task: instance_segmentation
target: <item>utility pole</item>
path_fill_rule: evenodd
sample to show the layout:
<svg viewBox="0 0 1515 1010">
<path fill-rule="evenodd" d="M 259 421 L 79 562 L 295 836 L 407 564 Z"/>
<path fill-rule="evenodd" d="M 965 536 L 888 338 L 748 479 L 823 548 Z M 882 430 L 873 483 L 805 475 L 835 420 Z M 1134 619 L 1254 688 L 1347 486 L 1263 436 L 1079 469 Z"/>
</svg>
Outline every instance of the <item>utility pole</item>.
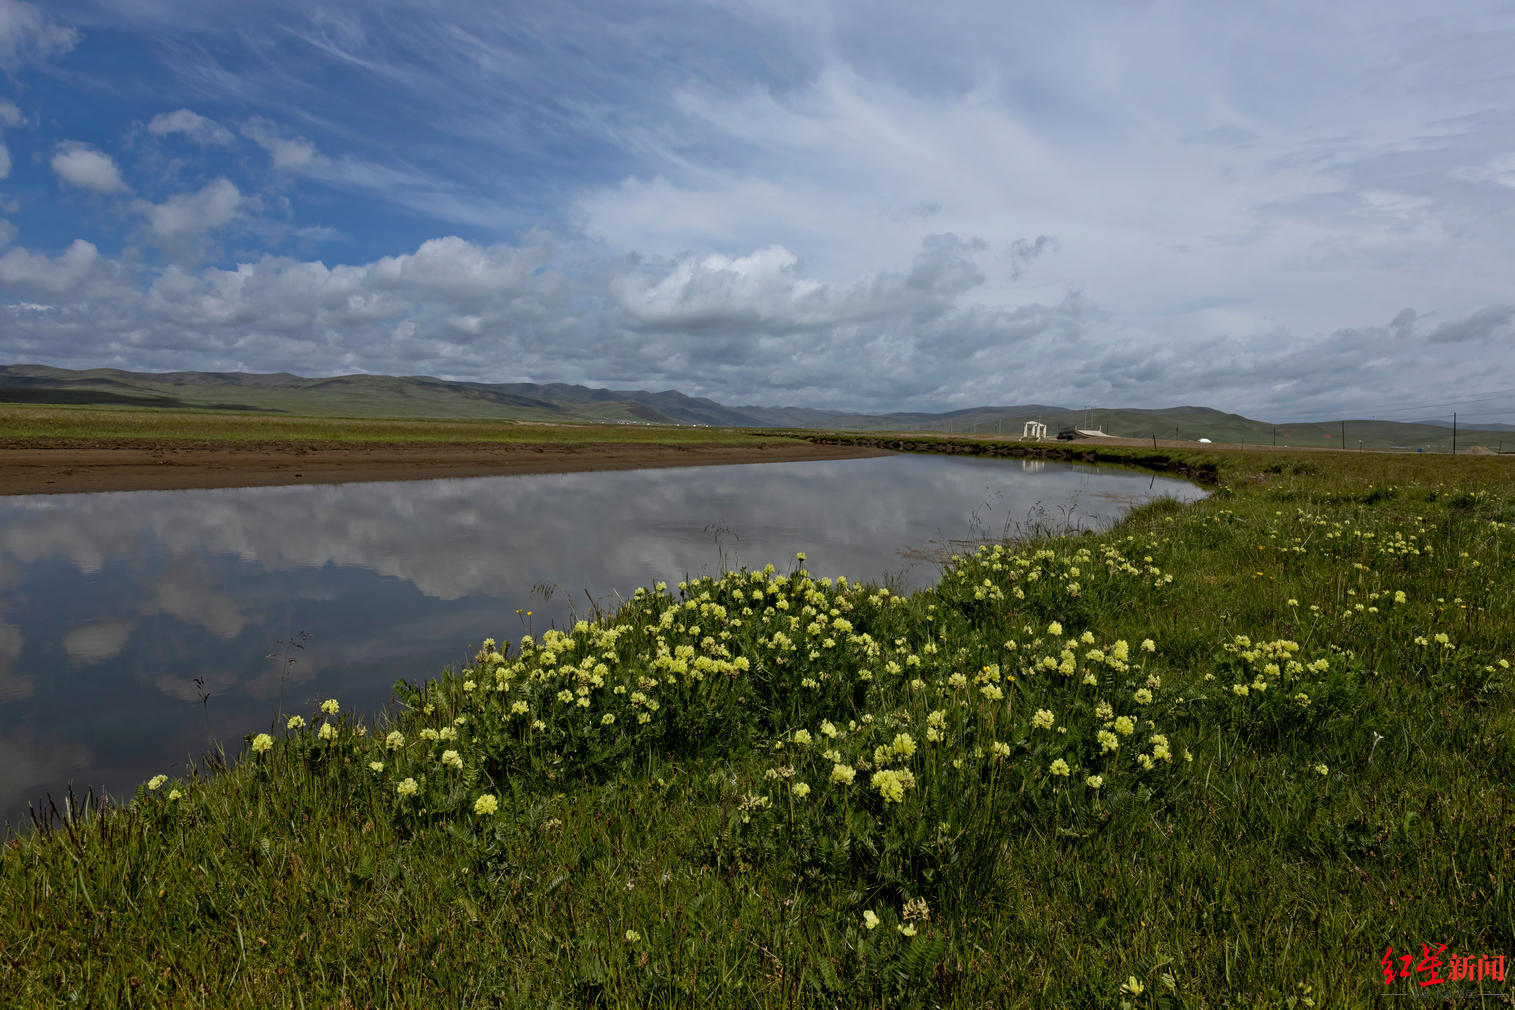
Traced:
<svg viewBox="0 0 1515 1010">
<path fill-rule="evenodd" d="M 1277 445 L 1277 429 L 1274 425 L 1272 433 L 1272 443 L 1275 448 Z"/>
<path fill-rule="evenodd" d="M 1453 418 L 1452 441 L 1452 454 L 1456 455 L 1457 425 L 1457 413 L 1454 411 Z"/>
<path fill-rule="evenodd" d="M 1346 445 L 1345 432 L 1345 426 L 1344 419 L 1341 423 L 1341 443 L 1344 449 Z"/>
</svg>

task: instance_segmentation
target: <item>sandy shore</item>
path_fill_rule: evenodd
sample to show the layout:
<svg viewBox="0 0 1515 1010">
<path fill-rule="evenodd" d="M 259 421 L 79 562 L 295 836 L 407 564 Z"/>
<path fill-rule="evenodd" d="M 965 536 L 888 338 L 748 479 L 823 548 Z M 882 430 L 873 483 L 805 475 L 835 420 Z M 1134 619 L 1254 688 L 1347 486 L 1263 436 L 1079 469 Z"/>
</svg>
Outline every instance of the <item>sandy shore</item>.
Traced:
<svg viewBox="0 0 1515 1010">
<path fill-rule="evenodd" d="M 143 490 L 167 490 L 384 481 L 856 458 L 888 455 L 884 450 L 860 447 L 779 442 L 732 446 L 593 443 L 563 444 L 461 444 L 314 446 L 273 443 L 250 445 L 94 445 L 65 447 L 0 446 L 0 495 Z"/>
</svg>

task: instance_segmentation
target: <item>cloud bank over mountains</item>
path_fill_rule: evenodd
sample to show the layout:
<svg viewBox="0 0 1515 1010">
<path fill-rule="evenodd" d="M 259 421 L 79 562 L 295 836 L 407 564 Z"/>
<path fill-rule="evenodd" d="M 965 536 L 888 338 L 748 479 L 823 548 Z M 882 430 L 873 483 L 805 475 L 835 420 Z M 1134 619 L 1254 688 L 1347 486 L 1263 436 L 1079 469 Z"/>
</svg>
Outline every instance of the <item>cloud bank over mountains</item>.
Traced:
<svg viewBox="0 0 1515 1010">
<path fill-rule="evenodd" d="M 1515 11 L 1496 4 L 1458 3 L 1433 17 L 1414 4 L 1022 10 L 973 3 L 883 17 L 859 5 L 579 4 L 508 14 L 442 2 L 411 8 L 62 3 L 0 3 L 0 358 L 77 367 L 386 373 L 677 389 L 726 401 L 891 411 L 1030 401 L 1158 407 L 1193 401 L 1263 417 L 1394 416 L 1393 410 L 1515 394 L 1515 250 L 1506 239 L 1515 220 Z"/>
</svg>

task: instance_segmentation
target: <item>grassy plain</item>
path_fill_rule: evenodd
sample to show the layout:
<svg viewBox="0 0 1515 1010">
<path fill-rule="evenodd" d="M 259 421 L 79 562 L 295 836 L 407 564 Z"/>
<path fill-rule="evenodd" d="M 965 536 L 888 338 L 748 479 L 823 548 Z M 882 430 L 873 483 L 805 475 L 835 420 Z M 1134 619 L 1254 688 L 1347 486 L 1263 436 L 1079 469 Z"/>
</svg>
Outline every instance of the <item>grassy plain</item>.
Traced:
<svg viewBox="0 0 1515 1010">
<path fill-rule="evenodd" d="M 1438 973 L 1448 1006 L 1509 1005 L 1505 981 L 1453 982 L 1453 957 L 1515 957 L 1515 822 L 1509 807 L 1514 770 L 1515 470 L 1503 459 L 1172 452 L 1173 462 L 1216 476 L 1207 501 L 1143 507 L 1108 534 L 1036 538 L 957 559 L 934 588 L 905 598 L 786 566 L 643 592 L 606 621 L 526 642 L 483 642 L 471 666 L 397 689 L 398 707 L 375 722 L 311 706 L 265 740 L 249 734 L 228 771 L 142 787 L 126 807 L 75 809 L 51 830 L 9 840 L 0 853 L 0 990 L 20 1006 L 828 1006 L 1359 1007 L 1387 994 L 1382 957 L 1414 954 L 1399 994 Z M 1444 945 L 1439 972 L 1424 972 L 1421 944 Z"/>
<path fill-rule="evenodd" d="M 554 444 L 575 442 L 731 445 L 757 443 L 758 436 L 737 430 L 684 426 L 671 427 L 607 424 L 545 424 L 493 419 L 470 420 L 300 416 L 224 411 L 138 410 L 92 407 L 43 407 L 0 404 L 0 442 L 24 442 L 31 445 L 208 443 L 225 445 L 286 442 L 320 444 L 512 443 Z"/>
</svg>

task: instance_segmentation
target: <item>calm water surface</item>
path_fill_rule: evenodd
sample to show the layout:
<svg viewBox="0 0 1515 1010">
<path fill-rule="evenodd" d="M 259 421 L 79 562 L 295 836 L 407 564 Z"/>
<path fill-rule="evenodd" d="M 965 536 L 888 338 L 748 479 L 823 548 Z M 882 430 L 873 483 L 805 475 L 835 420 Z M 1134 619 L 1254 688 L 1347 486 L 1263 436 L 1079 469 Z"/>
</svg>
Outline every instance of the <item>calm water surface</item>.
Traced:
<svg viewBox="0 0 1515 1010">
<path fill-rule="evenodd" d="M 936 580 L 939 558 L 967 542 L 1002 536 L 1031 521 L 1099 528 L 1151 497 L 1199 498 L 1194 485 L 1127 471 L 1031 462 L 903 455 L 873 459 L 342 485 L 0 498 L 0 822 L 19 823 L 29 802 L 72 782 L 123 796 L 156 772 L 176 774 L 214 738 L 236 753 L 246 733 L 269 729 L 285 669 L 285 707 L 300 712 L 328 696 L 370 715 L 387 703 L 396 678 L 419 681 L 467 660 L 483 637 L 513 638 L 610 608 L 638 586 L 771 563 L 788 572 L 801 550 L 812 573 L 919 588 Z"/>
</svg>

